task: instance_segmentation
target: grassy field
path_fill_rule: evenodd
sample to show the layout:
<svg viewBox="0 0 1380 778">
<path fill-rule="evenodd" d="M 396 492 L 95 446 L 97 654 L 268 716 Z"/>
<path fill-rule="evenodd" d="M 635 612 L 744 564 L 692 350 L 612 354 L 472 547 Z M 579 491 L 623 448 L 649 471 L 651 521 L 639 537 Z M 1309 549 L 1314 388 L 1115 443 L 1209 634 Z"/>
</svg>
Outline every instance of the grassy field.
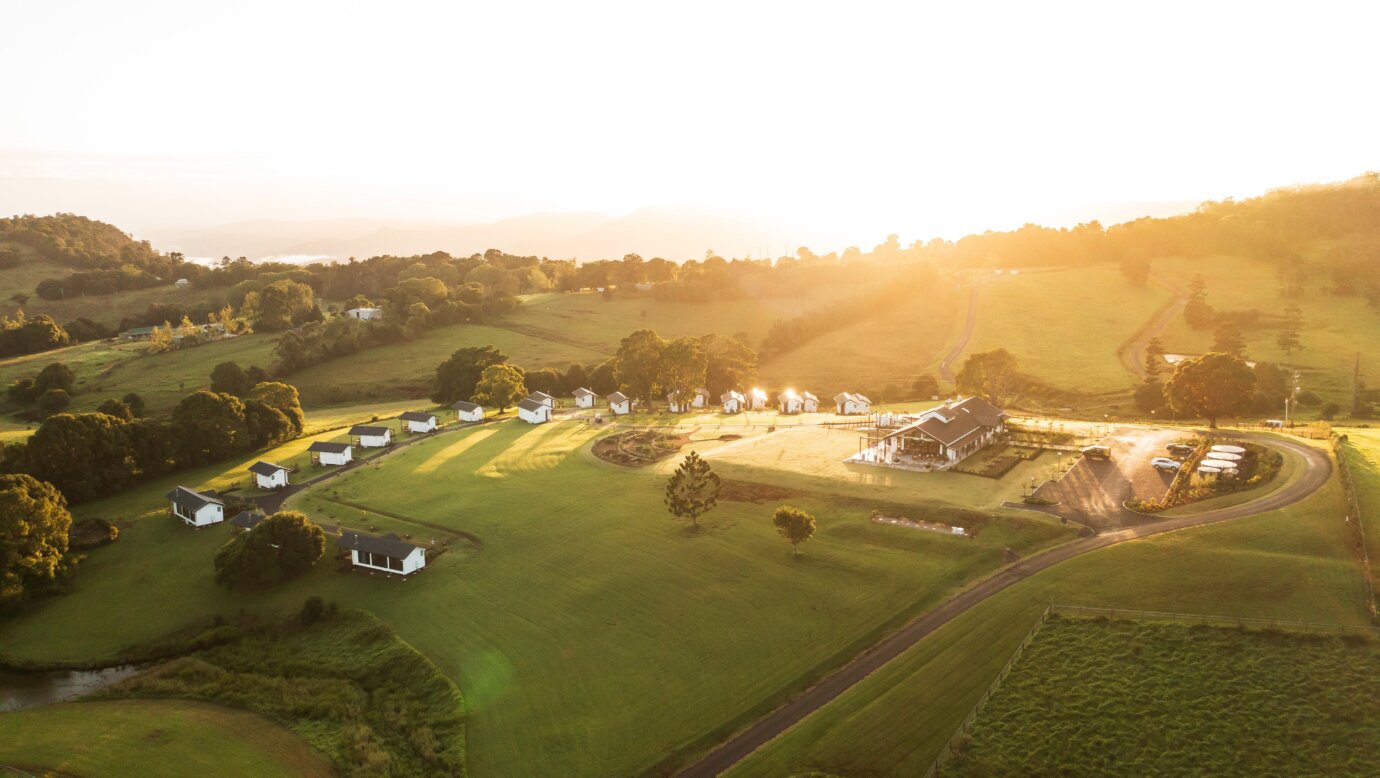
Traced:
<svg viewBox="0 0 1380 778">
<path fill-rule="evenodd" d="M 324 778 L 335 774 L 329 763 L 316 753 L 301 738 L 255 714 L 236 709 L 185 700 L 122 700 L 60 704 L 0 715 L 0 764 L 16 766 L 31 772 L 52 771 L 65 775 L 201 776 L 205 778 L 253 776 L 308 776 Z"/>
<path fill-rule="evenodd" d="M 80 317 L 88 318 L 114 329 L 119 325 L 122 318 L 143 315 L 151 303 L 176 303 L 190 306 L 198 303 L 222 301 L 228 291 L 226 287 L 203 289 L 194 288 L 178 289 L 170 285 L 122 292 L 109 295 L 95 295 L 68 299 L 46 300 L 33 293 L 39 281 L 49 278 L 63 277 L 71 273 L 71 269 L 49 262 L 26 262 L 17 267 L 0 271 L 0 289 L 7 291 L 0 299 L 0 314 L 12 315 L 21 308 L 29 316 L 48 314 L 61 325 Z M 22 306 L 9 298 L 14 293 L 30 294 L 29 298 Z"/>
<path fill-rule="evenodd" d="M 1117 350 L 1171 298 L 1157 286 L 1135 287 L 1112 265 L 1099 265 L 1086 268 L 974 276 L 980 292 L 975 331 L 964 355 L 1003 347 L 1018 358 L 1021 370 L 1060 388 L 1076 389 L 1091 394 L 1128 389 L 1135 381 L 1120 362 Z"/>
<path fill-rule="evenodd" d="M 1362 529 L 1370 562 L 1372 579 L 1380 587 L 1380 430 L 1345 429 L 1348 438 L 1347 455 L 1362 514 Z"/>
<path fill-rule="evenodd" d="M 1341 488 L 1334 481 L 1312 497 L 1289 508 L 1246 519 L 1131 542 L 1063 563 L 1004 591 L 962 615 L 735 768 L 730 776 L 777 776 L 819 770 L 836 775 L 905 776 L 921 775 L 1050 602 L 1135 609 L 1281 618 L 1349 624 L 1367 624 L 1362 586 L 1343 523 Z"/>
<path fill-rule="evenodd" d="M 1163 623 L 1056 618 L 1049 621 L 1026 650 L 978 718 L 959 757 L 945 764 L 945 776 L 1040 775 L 1183 775 L 1216 776 L 1380 774 L 1380 642 L 1373 638 L 1267 632 Z"/>
<path fill-rule="evenodd" d="M 477 775 L 532 774 L 602 775 L 635 773 L 735 722 L 752 718 L 831 664 L 1000 563 L 1003 547 L 1027 554 L 1073 535 L 1044 517 L 992 520 L 974 540 L 874 524 L 866 519 L 876 502 L 851 489 L 797 495 L 789 500 L 817 514 L 821 528 L 797 563 L 769 524 L 774 503 L 722 502 L 697 534 L 667 517 L 660 488 L 673 460 L 645 470 L 628 470 L 594 459 L 586 445 L 602 431 L 577 421 L 533 427 L 509 421 L 440 435 L 308 492 L 291 503 L 324 522 L 396 531 L 448 547 L 418 578 L 399 581 L 366 574 L 340 574 L 327 564 L 306 578 L 261 595 L 226 592 L 213 584 L 211 558 L 228 533 L 219 527 L 193 531 L 169 520 L 161 496 L 171 483 L 214 483 L 225 469 L 192 473 L 78 510 L 128 522 L 118 543 L 91 553 L 77 579 L 76 590 L 0 628 L 0 655 L 23 659 L 92 659 L 176 631 L 188 622 L 244 608 L 287 610 L 312 592 L 376 613 L 459 684 L 466 700 L 470 769 Z M 714 466 L 726 478 L 748 480 L 783 475 L 722 460 Z M 694 443 L 706 453 L 731 442 Z"/>
<path fill-rule="evenodd" d="M 1218 257 L 1208 261 L 1167 260 L 1155 263 L 1156 273 L 1169 278 L 1186 287 L 1193 274 L 1201 273 L 1206 281 L 1208 303 L 1218 310 L 1238 311 L 1256 309 L 1265 317 L 1275 317 L 1289 304 L 1300 308 L 1305 322 L 1300 334 L 1303 350 L 1287 355 L 1276 345 L 1277 328 L 1263 325 L 1259 330 L 1244 329 L 1248 353 L 1252 359 L 1281 363 L 1302 371 L 1302 387 L 1347 407 L 1350 399 L 1351 375 L 1359 352 L 1363 375 L 1380 375 L 1380 311 L 1370 308 L 1361 297 L 1339 297 L 1314 289 L 1297 299 L 1287 299 L 1280 295 L 1280 285 L 1272 266 L 1234 257 Z M 1213 340 L 1212 330 L 1193 330 L 1180 318 L 1161 336 L 1168 353 L 1199 354 L 1209 349 Z"/>
</svg>

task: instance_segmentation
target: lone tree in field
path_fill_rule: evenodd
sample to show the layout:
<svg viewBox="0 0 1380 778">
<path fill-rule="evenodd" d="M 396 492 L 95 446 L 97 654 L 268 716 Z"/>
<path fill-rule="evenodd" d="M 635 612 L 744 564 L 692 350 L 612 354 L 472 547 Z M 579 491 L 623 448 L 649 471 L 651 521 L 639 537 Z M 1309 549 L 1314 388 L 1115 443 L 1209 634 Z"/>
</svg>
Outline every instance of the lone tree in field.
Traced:
<svg viewBox="0 0 1380 778">
<path fill-rule="evenodd" d="M 472 400 L 482 405 L 490 405 L 498 407 L 501 414 L 506 408 L 517 404 L 528 392 L 524 380 L 524 374 L 521 368 L 506 364 L 496 364 L 485 368 L 476 386 Z"/>
<path fill-rule="evenodd" d="M 1193 277 L 1190 286 L 1190 290 L 1183 313 L 1186 323 L 1194 329 L 1204 329 L 1212 323 L 1215 317 L 1215 310 L 1208 304 L 1206 296 L 1206 283 L 1200 273 Z"/>
<path fill-rule="evenodd" d="M 326 541 L 325 532 L 305 515 L 296 511 L 280 511 L 267 517 L 249 531 L 235 536 L 220 549 L 215 558 L 216 582 L 230 588 L 265 586 L 306 573 L 324 553 Z"/>
<path fill-rule="evenodd" d="M 1244 359 L 1246 355 L 1246 342 L 1239 326 L 1233 321 L 1225 318 L 1216 328 L 1214 332 L 1214 340 L 1212 351 L 1230 354 Z"/>
<path fill-rule="evenodd" d="M 994 405 L 1001 407 L 1009 397 L 1015 386 L 1018 376 L 1016 358 L 1004 349 L 996 349 L 991 351 L 978 353 L 969 356 L 956 376 L 956 384 L 959 391 L 983 396 Z"/>
<path fill-rule="evenodd" d="M 816 527 L 815 518 L 810 514 L 790 506 L 783 505 L 777 508 L 773 516 L 773 524 L 780 535 L 791 543 L 793 548 L 793 558 L 799 556 L 798 545 L 813 538 Z"/>
<path fill-rule="evenodd" d="M 1253 370 L 1239 356 L 1216 352 L 1180 362 L 1165 387 L 1165 396 L 1172 408 L 1178 413 L 1204 417 L 1212 428 L 1216 428 L 1218 418 L 1243 412 L 1249 408 L 1253 398 L 1253 391 L 1256 379 Z"/>
<path fill-rule="evenodd" d="M 0 613 L 12 608 L 31 595 L 52 590 L 58 585 L 64 568 L 62 559 L 68 548 L 68 535 L 72 520 L 65 497 L 52 485 L 25 474 L 0 475 Z"/>
<path fill-rule="evenodd" d="M 1283 310 L 1284 321 L 1277 338 L 1277 346 L 1290 356 L 1294 350 L 1299 350 L 1303 348 L 1300 338 L 1299 331 L 1302 326 L 1303 318 L 1300 309 L 1294 305 L 1289 305 Z"/>
<path fill-rule="evenodd" d="M 708 462 L 692 451 L 683 461 L 668 481 L 666 488 L 665 502 L 671 514 L 679 518 L 690 518 L 693 528 L 698 529 L 697 518 L 715 507 L 721 487 L 721 481 L 718 475 L 713 473 Z"/>
</svg>

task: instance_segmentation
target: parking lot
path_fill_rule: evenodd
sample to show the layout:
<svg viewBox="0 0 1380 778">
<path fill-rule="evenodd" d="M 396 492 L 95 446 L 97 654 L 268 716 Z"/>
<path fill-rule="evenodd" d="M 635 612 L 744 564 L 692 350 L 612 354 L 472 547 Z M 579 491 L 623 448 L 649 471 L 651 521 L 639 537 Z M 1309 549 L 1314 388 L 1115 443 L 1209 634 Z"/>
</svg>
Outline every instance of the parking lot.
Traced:
<svg viewBox="0 0 1380 778">
<path fill-rule="evenodd" d="M 1059 502 L 1053 506 L 1042 506 L 1037 509 L 1087 525 L 1097 530 L 1113 529 L 1145 521 L 1146 517 L 1124 509 L 1123 504 L 1132 498 L 1153 499 L 1165 495 L 1174 473 L 1156 470 L 1150 463 L 1154 457 L 1167 456 L 1166 445 L 1185 436 L 1184 431 L 1126 427 L 1117 429 L 1099 443 L 1112 449 L 1110 459 L 1082 457 L 1059 481 L 1042 486 L 1036 494 Z"/>
</svg>

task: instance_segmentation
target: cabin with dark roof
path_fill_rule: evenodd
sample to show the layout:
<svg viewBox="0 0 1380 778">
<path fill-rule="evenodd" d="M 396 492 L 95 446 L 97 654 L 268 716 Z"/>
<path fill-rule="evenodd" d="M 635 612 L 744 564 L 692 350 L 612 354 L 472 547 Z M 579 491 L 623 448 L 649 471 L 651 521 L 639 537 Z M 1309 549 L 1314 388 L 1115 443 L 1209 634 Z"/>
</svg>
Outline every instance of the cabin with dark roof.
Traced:
<svg viewBox="0 0 1380 778">
<path fill-rule="evenodd" d="M 520 419 L 531 424 L 541 424 L 551 420 L 552 408 L 541 400 L 528 397 L 518 403 L 518 415 Z"/>
<path fill-rule="evenodd" d="M 620 391 L 617 391 L 607 396 L 610 412 L 614 415 L 626 415 L 630 413 L 632 404 L 630 399 Z"/>
<path fill-rule="evenodd" d="M 224 503 L 212 495 L 200 493 L 182 486 L 177 486 L 164 497 L 169 501 L 172 514 L 191 526 L 200 527 L 222 522 L 224 518 Z"/>
<path fill-rule="evenodd" d="M 391 442 L 391 429 L 385 426 L 373 425 L 355 425 L 350 429 L 349 434 L 352 438 L 352 442 L 356 443 L 363 448 L 387 447 Z"/>
<path fill-rule="evenodd" d="M 961 461 L 985 447 L 1005 431 L 1005 423 L 1009 417 L 1004 411 L 977 396 L 944 403 L 921 413 L 898 417 L 905 423 L 869 445 L 864 454 L 864 461 L 902 466 L 947 467 Z"/>
<path fill-rule="evenodd" d="M 266 518 L 261 512 L 245 510 L 230 519 L 229 523 L 238 531 L 247 531 L 251 530 Z"/>
<path fill-rule="evenodd" d="M 554 410 L 557 402 L 553 396 L 541 391 L 534 391 L 529 394 L 528 398 L 541 402 Z"/>
<path fill-rule="evenodd" d="M 456 413 L 457 421 L 464 422 L 479 422 L 484 420 L 484 409 L 479 405 L 475 403 L 466 401 L 457 401 L 450 406 Z"/>
<path fill-rule="evenodd" d="M 260 460 L 251 465 L 248 469 L 255 479 L 256 486 L 261 489 L 269 490 L 283 488 L 289 485 L 289 469 L 276 464 Z"/>
<path fill-rule="evenodd" d="M 352 444 L 324 441 L 315 441 L 308 448 L 313 464 L 336 466 L 347 465 L 352 459 Z"/>
<path fill-rule="evenodd" d="M 335 543 L 338 547 L 350 551 L 352 565 L 368 569 L 406 576 L 426 566 L 426 551 L 424 547 L 404 540 L 391 533 L 380 536 L 371 535 L 342 529 L 341 534 Z"/>
<path fill-rule="evenodd" d="M 576 408 L 588 409 L 594 407 L 597 397 L 596 393 L 587 388 L 582 387 L 577 389 L 572 393 L 575 401 Z"/>
<path fill-rule="evenodd" d="M 439 419 L 435 414 L 415 411 L 408 411 L 400 414 L 399 419 L 405 422 L 409 431 L 415 433 L 427 433 L 435 431 L 439 425 Z"/>
</svg>

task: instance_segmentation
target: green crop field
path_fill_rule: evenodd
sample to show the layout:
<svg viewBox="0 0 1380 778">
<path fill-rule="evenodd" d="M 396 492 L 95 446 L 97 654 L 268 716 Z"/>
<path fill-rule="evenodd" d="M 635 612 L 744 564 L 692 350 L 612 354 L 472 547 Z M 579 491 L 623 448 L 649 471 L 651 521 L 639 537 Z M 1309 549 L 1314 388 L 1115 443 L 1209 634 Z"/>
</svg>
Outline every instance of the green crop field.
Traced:
<svg viewBox="0 0 1380 778">
<path fill-rule="evenodd" d="M 0 715 L 0 763 L 43 774 L 80 775 L 201 776 L 208 778 L 247 776 L 330 776 L 335 774 L 327 761 L 313 751 L 301 738 L 255 714 L 236 709 L 183 700 L 125 700 L 59 704 Z"/>
<path fill-rule="evenodd" d="M 1290 619 L 1347 624 L 1368 624 L 1364 595 L 1345 523 L 1341 490 L 1335 480 L 1313 496 L 1286 509 L 1208 527 L 1182 531 L 1123 544 L 1060 564 L 997 594 L 950 623 L 737 766 L 730 776 L 776 776 L 818 770 L 837 775 L 909 776 L 922 774 L 1049 603 Z"/>
<path fill-rule="evenodd" d="M 979 716 L 959 756 L 945 764 L 945 776 L 1132 774 L 1136 775 L 1258 776 L 1263 774 L 1312 775 L 1374 775 L 1380 772 L 1380 641 L 1374 637 L 1268 632 L 1166 623 L 1053 618 L 1044 626 Z"/>
<path fill-rule="evenodd" d="M 867 518 L 876 501 L 853 489 L 794 493 L 788 500 L 818 515 L 820 530 L 797 563 L 768 521 L 775 502 L 723 502 L 694 534 L 665 514 L 660 491 L 672 461 L 639 471 L 598 461 L 586 449 L 600 429 L 575 421 L 532 427 L 512 421 L 445 433 L 315 488 L 289 503 L 326 523 L 397 531 L 446 548 L 421 576 L 405 581 L 336 572 L 333 564 L 270 592 L 246 594 L 219 589 L 212 581 L 211 558 L 228 533 L 220 527 L 192 531 L 170 520 L 160 496 L 174 482 L 200 485 L 240 476 L 210 467 L 104 501 L 79 506 L 78 515 L 101 515 L 126 522 L 119 543 L 90 553 L 72 592 L 0 628 L 0 655 L 20 659 L 92 659 L 175 632 L 189 622 L 244 608 L 289 610 L 311 592 L 376 613 L 459 684 L 466 699 L 469 765 L 476 774 L 623 774 L 643 770 L 720 729 L 750 719 L 833 663 L 997 565 L 1006 546 L 1025 554 L 1073 536 L 1048 518 L 1009 517 L 991 520 L 974 540 L 871 523 Z M 773 472 L 724 460 L 714 466 L 727 479 L 771 478 Z M 733 443 L 714 440 L 692 444 L 708 453 Z"/>
</svg>

